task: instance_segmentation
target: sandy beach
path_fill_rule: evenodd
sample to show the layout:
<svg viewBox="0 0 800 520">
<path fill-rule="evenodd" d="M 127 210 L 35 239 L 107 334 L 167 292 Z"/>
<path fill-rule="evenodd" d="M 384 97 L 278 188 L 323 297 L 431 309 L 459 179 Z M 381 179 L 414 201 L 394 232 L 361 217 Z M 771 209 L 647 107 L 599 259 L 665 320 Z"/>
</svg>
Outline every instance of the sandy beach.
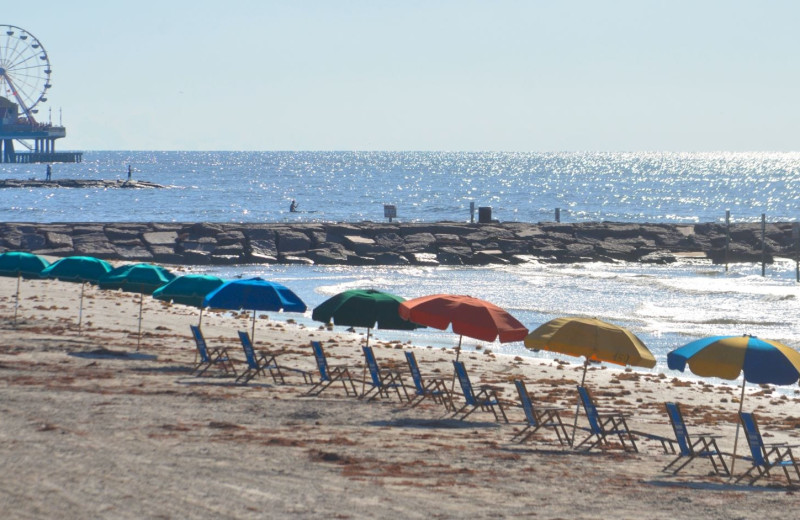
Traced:
<svg viewBox="0 0 800 520">
<path fill-rule="evenodd" d="M 199 378 L 189 373 L 196 356 L 188 325 L 198 322 L 198 309 L 166 304 L 145 296 L 142 348 L 136 350 L 138 295 L 87 288 L 81 332 L 77 327 L 79 285 L 53 281 L 23 280 L 18 322 L 13 324 L 16 278 L 0 278 L 0 454 L 3 469 L 0 490 L 3 518 L 157 518 L 506 518 L 761 518 L 796 508 L 797 499 L 780 472 L 751 488 L 712 473 L 708 461 L 697 460 L 676 476 L 661 470 L 675 457 L 664 454 L 659 443 L 639 437 L 639 454 L 614 449 L 579 452 L 561 446 L 549 431 L 522 445 L 510 441 L 525 419 L 519 406 L 507 409 L 512 424 L 496 424 L 491 414 L 476 411 L 467 421 L 453 421 L 440 405 L 427 401 L 413 410 L 391 399 L 366 402 L 332 389 L 316 397 L 303 396 L 309 387 L 295 374 L 282 386 L 260 377 L 243 386 L 215 372 Z M 681 402 L 690 433 L 714 432 L 723 451 L 733 452 L 739 389 L 665 374 L 601 365 L 591 367 L 586 381 L 600 407 L 629 412 L 631 429 L 673 437 L 663 402 Z M 462 354 L 473 383 L 498 385 L 505 401 L 519 402 L 511 380 L 522 377 L 540 406 L 561 406 L 564 420 L 571 426 L 582 367 L 579 359 L 545 360 L 494 355 L 487 350 Z M 257 320 L 255 346 L 278 352 L 281 365 L 315 371 L 309 341 L 321 340 L 332 363 L 352 365 L 361 376 L 363 334 L 299 326 L 286 318 Z M 749 385 L 744 409 L 756 412 L 765 441 L 797 443 L 800 436 L 800 399 L 797 392 Z M 212 312 L 203 317 L 203 330 L 210 347 L 226 346 L 244 359 L 235 331 L 249 329 L 248 314 L 238 317 Z M 423 374 L 451 377 L 454 351 L 419 347 L 415 352 Z M 376 356 L 382 365 L 404 366 L 404 344 L 374 342 Z M 738 459 L 735 474 L 745 471 L 750 463 Z M 747 450 L 740 438 L 739 454 Z"/>
</svg>

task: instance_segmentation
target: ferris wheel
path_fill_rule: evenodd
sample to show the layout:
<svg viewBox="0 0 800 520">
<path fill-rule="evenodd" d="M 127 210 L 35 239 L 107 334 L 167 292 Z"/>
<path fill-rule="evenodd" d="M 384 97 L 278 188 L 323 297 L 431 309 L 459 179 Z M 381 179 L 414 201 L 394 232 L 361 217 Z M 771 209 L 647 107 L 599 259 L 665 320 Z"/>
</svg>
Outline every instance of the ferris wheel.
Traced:
<svg viewBox="0 0 800 520">
<path fill-rule="evenodd" d="M 30 121 L 35 121 L 34 116 L 38 111 L 38 105 L 47 101 L 47 91 L 51 86 L 50 80 L 51 70 L 49 58 L 45 49 L 39 40 L 26 30 L 15 26 L 0 24 L 0 96 L 15 101 L 20 105 L 20 115 L 25 115 Z"/>
</svg>

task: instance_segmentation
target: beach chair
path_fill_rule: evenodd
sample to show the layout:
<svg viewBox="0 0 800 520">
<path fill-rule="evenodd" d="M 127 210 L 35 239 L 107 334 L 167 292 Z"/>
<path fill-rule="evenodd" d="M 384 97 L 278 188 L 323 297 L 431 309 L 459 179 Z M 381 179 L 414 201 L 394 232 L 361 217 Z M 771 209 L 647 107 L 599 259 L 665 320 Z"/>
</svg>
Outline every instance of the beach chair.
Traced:
<svg viewBox="0 0 800 520">
<path fill-rule="evenodd" d="M 507 423 L 509 422 L 495 389 L 487 385 L 483 385 L 479 387 L 477 392 L 474 390 L 463 362 L 459 361 L 453 361 L 455 373 L 462 389 L 462 394 L 465 400 L 465 404 L 453 413 L 453 417 L 457 417 L 461 420 L 465 420 L 470 414 L 479 409 L 486 412 L 491 412 L 495 416 L 495 420 L 499 422 L 501 417 Z"/>
<path fill-rule="evenodd" d="M 247 368 L 242 374 L 237 377 L 236 382 L 242 384 L 246 384 L 257 375 L 264 375 L 268 371 L 274 382 L 284 384 L 285 380 L 284 376 L 274 354 L 266 351 L 262 351 L 256 352 L 250 340 L 248 333 L 244 331 L 238 331 L 241 344 L 245 354 Z"/>
<path fill-rule="evenodd" d="M 195 342 L 197 354 L 200 357 L 191 371 L 197 376 L 201 376 L 209 369 L 213 367 L 219 367 L 223 369 L 226 374 L 236 375 L 236 369 L 232 358 L 225 347 L 210 349 L 208 348 L 201 329 L 197 326 L 189 325 Z"/>
<path fill-rule="evenodd" d="M 561 445 L 569 445 L 569 437 L 558 412 L 558 408 L 551 407 L 543 408 L 536 408 L 527 389 L 524 381 L 520 379 L 515 379 L 514 381 L 526 419 L 526 426 L 519 432 L 512 437 L 512 441 L 516 440 L 520 444 L 525 442 L 529 439 L 538 431 L 542 428 L 552 428 L 555 432 Z"/>
<path fill-rule="evenodd" d="M 352 396 L 356 397 L 359 395 L 350 372 L 352 368 L 342 365 L 329 365 L 321 343 L 318 341 L 311 341 L 311 346 L 320 375 L 320 379 L 305 395 L 318 395 L 330 387 L 337 382 L 341 382 L 347 396 Z"/>
<path fill-rule="evenodd" d="M 423 379 L 413 351 L 406 351 L 404 352 L 414 385 L 415 395 L 409 400 L 409 404 L 412 408 L 417 406 L 427 398 L 431 398 L 435 402 L 444 405 L 447 411 L 454 411 L 451 393 L 444 378 L 427 378 Z"/>
<path fill-rule="evenodd" d="M 694 440 L 689 437 L 680 407 L 677 403 L 667 402 L 665 406 L 673 429 L 680 452 L 676 458 L 661 470 L 666 471 L 683 459 L 682 464 L 673 470 L 673 474 L 677 474 L 682 469 L 697 458 L 704 458 L 711 462 L 715 473 L 720 474 L 720 467 L 726 475 L 730 475 L 729 470 L 715 439 L 720 437 L 706 434 L 695 435 Z"/>
<path fill-rule="evenodd" d="M 763 477 L 769 475 L 770 470 L 777 468 L 782 469 L 791 487 L 795 485 L 792 480 L 790 468 L 796 475 L 800 485 L 800 462 L 793 455 L 792 448 L 799 447 L 795 445 L 789 445 L 785 443 L 764 445 L 755 417 L 752 413 L 740 412 L 739 416 L 752 457 L 751 461 L 753 465 L 749 470 L 737 478 L 736 483 L 745 478 L 750 478 L 749 485 L 753 485 L 757 481 Z M 754 477 L 753 472 L 757 473 Z"/>
<path fill-rule="evenodd" d="M 576 449 L 588 443 L 585 452 L 599 445 L 610 446 L 608 438 L 617 435 L 625 451 L 629 451 L 628 446 L 629 442 L 632 451 L 639 453 L 632 434 L 627 424 L 625 415 L 617 411 L 606 412 L 600 413 L 594 403 L 585 387 L 579 385 L 577 389 L 589 423 L 589 436 L 576 445 Z"/>
<path fill-rule="evenodd" d="M 411 401 L 400 373 L 395 371 L 379 367 L 371 346 L 362 346 L 362 351 L 365 357 L 366 364 L 366 368 L 369 372 L 369 379 L 364 378 L 363 385 L 372 385 L 367 391 L 362 391 L 360 398 L 370 400 L 380 397 L 390 397 L 392 389 L 394 390 L 399 400 Z"/>
</svg>

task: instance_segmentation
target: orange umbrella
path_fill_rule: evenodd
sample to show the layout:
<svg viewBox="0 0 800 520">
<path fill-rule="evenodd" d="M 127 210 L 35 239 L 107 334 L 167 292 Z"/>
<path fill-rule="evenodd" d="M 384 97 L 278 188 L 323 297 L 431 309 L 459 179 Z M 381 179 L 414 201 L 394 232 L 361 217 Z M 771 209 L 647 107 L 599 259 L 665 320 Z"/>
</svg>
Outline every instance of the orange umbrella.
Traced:
<svg viewBox="0 0 800 520">
<path fill-rule="evenodd" d="M 493 341 L 498 340 L 502 343 L 524 340 L 529 330 L 508 312 L 492 303 L 471 296 L 442 294 L 436 294 L 413 299 L 400 303 L 398 313 L 402 318 L 414 323 L 444 330 L 451 324 L 453 332 L 460 335 L 458 349 L 460 353 L 461 337 L 465 336 L 484 341 Z"/>
</svg>

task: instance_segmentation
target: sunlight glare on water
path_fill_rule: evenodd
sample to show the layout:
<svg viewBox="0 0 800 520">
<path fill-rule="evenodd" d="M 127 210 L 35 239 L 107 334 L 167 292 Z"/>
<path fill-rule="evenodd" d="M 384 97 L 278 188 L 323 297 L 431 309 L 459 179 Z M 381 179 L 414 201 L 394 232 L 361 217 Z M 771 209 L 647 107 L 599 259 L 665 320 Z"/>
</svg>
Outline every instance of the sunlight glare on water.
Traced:
<svg viewBox="0 0 800 520">
<path fill-rule="evenodd" d="M 78 209 L 87 221 L 150 220 L 187 222 L 352 221 L 383 219 L 383 204 L 396 204 L 399 218 L 405 221 L 469 220 L 469 204 L 493 207 L 493 217 L 506 221 L 551 221 L 556 207 L 565 221 L 686 222 L 719 222 L 730 209 L 735 221 L 757 221 L 764 212 L 773 220 L 793 220 L 800 209 L 800 153 L 508 153 L 412 152 L 86 152 L 83 163 L 55 165 L 53 179 L 124 179 L 128 163 L 134 167 L 134 178 L 169 186 L 166 190 L 39 189 L 6 191 L 0 201 L 0 218 L 4 221 L 72 221 Z M 42 164 L 1 164 L 0 173 L 10 178 L 44 178 Z M 289 213 L 288 205 L 294 198 L 300 205 L 300 213 Z"/>
</svg>

